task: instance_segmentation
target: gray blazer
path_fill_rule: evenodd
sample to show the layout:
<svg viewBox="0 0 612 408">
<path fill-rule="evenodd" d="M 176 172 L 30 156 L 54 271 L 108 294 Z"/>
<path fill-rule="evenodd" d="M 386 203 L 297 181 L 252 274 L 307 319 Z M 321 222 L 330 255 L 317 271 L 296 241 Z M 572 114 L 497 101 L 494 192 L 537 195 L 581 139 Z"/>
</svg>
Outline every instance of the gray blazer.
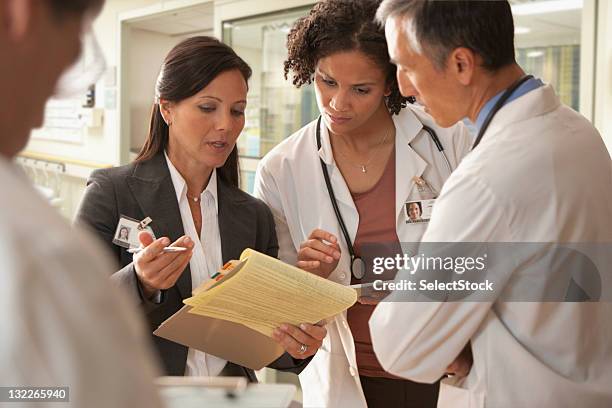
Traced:
<svg viewBox="0 0 612 408">
<path fill-rule="evenodd" d="M 168 236 L 172 242 L 184 234 L 180 212 L 174 188 L 163 152 L 146 162 L 134 163 L 119 167 L 94 171 L 88 180 L 86 190 L 74 222 L 91 228 L 119 262 L 121 269 L 113 274 L 111 279 L 128 290 L 143 308 L 151 332 L 183 306 L 182 300 L 191 296 L 192 284 L 189 264 L 173 287 L 166 291 L 160 304 L 154 303 L 143 297 L 140 285 L 135 273 L 131 255 L 126 250 L 112 243 L 117 224 L 121 215 L 140 220 L 148 216 L 153 220 L 151 225 L 156 237 Z M 270 210 L 263 202 L 232 186 L 218 177 L 218 213 L 223 263 L 239 257 L 244 248 L 252 248 L 275 257 L 279 251 L 273 218 Z M 187 347 L 159 337 L 151 336 L 167 375 L 184 375 L 187 356 Z M 296 360 L 286 353 L 270 365 L 271 368 L 298 373 L 308 364 L 309 359 Z M 230 362 L 220 375 L 243 376 L 252 381 L 257 381 L 253 371 Z"/>
</svg>

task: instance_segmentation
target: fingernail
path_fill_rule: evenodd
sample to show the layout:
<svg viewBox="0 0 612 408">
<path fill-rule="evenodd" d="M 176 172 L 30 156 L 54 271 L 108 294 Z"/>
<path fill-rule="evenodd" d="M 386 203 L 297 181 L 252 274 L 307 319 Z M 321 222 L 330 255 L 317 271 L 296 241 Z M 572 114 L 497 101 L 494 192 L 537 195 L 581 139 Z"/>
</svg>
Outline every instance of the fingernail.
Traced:
<svg viewBox="0 0 612 408">
<path fill-rule="evenodd" d="M 334 252 L 334 256 L 336 259 L 340 259 L 341 255 L 340 252 L 336 251 Z"/>
<path fill-rule="evenodd" d="M 302 323 L 299 327 L 303 330 L 305 331 L 307 330 L 307 326 L 306 325 Z"/>
<path fill-rule="evenodd" d="M 170 240 L 167 238 L 163 238 L 161 242 L 164 246 L 166 246 L 170 244 Z"/>
<path fill-rule="evenodd" d="M 185 237 L 184 239 L 184 243 L 188 244 L 191 243 L 191 239 L 189 237 Z"/>
<path fill-rule="evenodd" d="M 289 328 L 287 324 L 283 324 L 280 327 L 283 331 L 287 331 Z"/>
<path fill-rule="evenodd" d="M 329 256 L 328 255 L 325 259 L 327 263 L 329 263 L 333 262 L 333 258 Z"/>
</svg>

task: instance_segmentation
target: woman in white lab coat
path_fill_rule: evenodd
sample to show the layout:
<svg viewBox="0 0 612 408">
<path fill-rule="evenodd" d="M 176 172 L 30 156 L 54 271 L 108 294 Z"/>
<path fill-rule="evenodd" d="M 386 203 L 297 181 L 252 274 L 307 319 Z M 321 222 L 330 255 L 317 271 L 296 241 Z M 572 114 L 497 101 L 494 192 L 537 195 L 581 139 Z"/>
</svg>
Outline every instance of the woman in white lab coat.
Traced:
<svg viewBox="0 0 612 408">
<path fill-rule="evenodd" d="M 400 253 L 399 242 L 419 242 L 427 226 L 428 213 L 424 210 L 418 223 L 411 220 L 408 213 L 409 203 L 417 201 L 423 210 L 437 195 L 450 173 L 469 150 L 470 140 L 467 130 L 461 125 L 446 129 L 438 128 L 426 112 L 406 104 L 407 100 L 401 96 L 395 77 L 395 67 L 390 62 L 383 30 L 372 21 L 380 1 L 331 0 L 317 3 L 307 16 L 297 21 L 288 37 L 288 58 L 285 62 L 285 75 L 292 74 L 296 87 L 314 82 L 321 118 L 310 123 L 277 146 L 261 161 L 256 181 L 255 194 L 269 205 L 275 217 L 281 260 L 345 285 L 362 283 L 362 277 L 357 268 L 351 269 L 351 255 L 360 256 L 365 244 L 383 244 L 382 256 Z M 373 352 L 367 321 L 375 308 L 371 301 L 363 299 L 346 313 L 338 316 L 327 325 L 328 333 L 321 348 L 300 376 L 305 406 L 331 407 L 436 406 L 439 384 L 419 384 L 393 376 L 382 369 Z M 341 223 L 345 224 L 346 235 L 342 233 Z M 326 188 L 325 172 L 330 182 Z"/>
</svg>

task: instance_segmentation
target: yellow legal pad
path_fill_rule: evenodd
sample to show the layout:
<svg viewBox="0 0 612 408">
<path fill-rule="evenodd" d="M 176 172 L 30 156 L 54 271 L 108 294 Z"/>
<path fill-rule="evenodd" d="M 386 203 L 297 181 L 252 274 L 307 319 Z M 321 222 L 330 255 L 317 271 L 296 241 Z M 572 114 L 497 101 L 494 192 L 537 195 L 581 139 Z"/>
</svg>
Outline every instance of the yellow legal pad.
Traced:
<svg viewBox="0 0 612 408">
<path fill-rule="evenodd" d="M 183 300 L 185 304 L 191 306 L 189 313 L 241 324 L 270 338 L 274 329 L 285 323 L 296 325 L 303 323 L 313 324 L 337 315 L 354 304 L 358 297 L 354 289 L 322 278 L 285 263 L 274 258 L 251 249 L 246 249 L 242 253 L 239 261 L 233 261 L 219 281 L 209 281 L 194 290 L 194 296 Z"/>
</svg>

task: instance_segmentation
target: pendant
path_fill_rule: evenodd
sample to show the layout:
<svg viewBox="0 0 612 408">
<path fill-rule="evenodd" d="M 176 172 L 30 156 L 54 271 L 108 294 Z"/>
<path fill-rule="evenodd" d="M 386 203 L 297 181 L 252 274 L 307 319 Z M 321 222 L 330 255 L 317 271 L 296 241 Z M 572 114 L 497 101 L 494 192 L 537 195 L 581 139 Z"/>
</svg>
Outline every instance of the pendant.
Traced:
<svg viewBox="0 0 612 408">
<path fill-rule="evenodd" d="M 193 201 L 197 203 L 197 201 L 198 203 L 200 199 L 199 198 L 199 197 L 195 197 L 194 196 Z"/>
<path fill-rule="evenodd" d="M 362 173 L 367 173 L 367 170 L 365 165 L 361 165 Z"/>
</svg>

